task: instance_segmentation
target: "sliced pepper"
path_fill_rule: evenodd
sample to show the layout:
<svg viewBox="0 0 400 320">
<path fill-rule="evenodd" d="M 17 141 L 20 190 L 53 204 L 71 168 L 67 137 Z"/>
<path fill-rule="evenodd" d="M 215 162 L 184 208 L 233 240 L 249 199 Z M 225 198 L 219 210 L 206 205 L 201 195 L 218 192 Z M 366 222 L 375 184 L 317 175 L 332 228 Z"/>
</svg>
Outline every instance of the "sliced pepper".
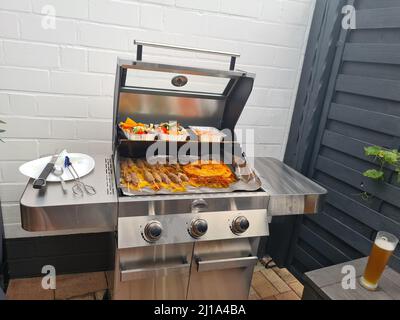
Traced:
<svg viewBox="0 0 400 320">
<path fill-rule="evenodd" d="M 137 123 L 133 120 L 130 118 L 128 116 L 125 122 L 126 125 L 131 126 L 132 126 L 132 127 L 137 125 Z"/>
</svg>

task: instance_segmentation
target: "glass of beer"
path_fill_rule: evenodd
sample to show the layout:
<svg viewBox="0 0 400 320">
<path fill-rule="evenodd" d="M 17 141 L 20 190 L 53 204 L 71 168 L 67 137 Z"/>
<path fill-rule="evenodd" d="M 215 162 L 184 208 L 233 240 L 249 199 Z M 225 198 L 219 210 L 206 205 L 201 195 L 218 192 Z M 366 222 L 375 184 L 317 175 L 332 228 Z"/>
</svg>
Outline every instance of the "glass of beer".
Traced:
<svg viewBox="0 0 400 320">
<path fill-rule="evenodd" d="M 391 234 L 386 232 L 382 231 L 378 232 L 370 254 L 364 274 L 360 279 L 360 282 L 362 286 L 369 290 L 376 290 L 380 278 L 389 260 L 399 241 L 400 240 Z"/>
</svg>

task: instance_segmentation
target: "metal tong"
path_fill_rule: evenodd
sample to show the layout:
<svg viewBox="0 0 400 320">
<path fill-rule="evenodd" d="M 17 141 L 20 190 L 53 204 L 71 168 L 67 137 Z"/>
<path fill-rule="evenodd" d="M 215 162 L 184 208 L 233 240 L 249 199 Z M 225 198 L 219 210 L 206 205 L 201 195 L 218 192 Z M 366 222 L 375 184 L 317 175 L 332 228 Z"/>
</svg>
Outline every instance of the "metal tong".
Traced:
<svg viewBox="0 0 400 320">
<path fill-rule="evenodd" d="M 80 179 L 80 178 L 72 164 L 68 156 L 66 156 L 65 159 L 64 163 L 64 167 L 68 169 L 75 182 L 72 188 L 73 194 L 82 197 L 84 194 L 85 191 L 88 195 L 95 195 L 96 191 L 94 187 L 90 185 L 83 183 Z"/>
</svg>

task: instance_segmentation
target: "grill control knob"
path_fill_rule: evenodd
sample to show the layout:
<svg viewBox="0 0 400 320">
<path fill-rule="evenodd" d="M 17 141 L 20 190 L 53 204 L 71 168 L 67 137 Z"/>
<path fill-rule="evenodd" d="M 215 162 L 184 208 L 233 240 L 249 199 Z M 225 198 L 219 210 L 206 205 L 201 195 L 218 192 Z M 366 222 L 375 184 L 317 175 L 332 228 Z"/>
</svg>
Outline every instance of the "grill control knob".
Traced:
<svg viewBox="0 0 400 320">
<path fill-rule="evenodd" d="M 201 237 L 202 236 L 207 232 L 208 228 L 208 224 L 206 220 L 202 219 L 193 219 L 191 223 L 189 228 L 189 232 L 192 237 L 197 238 Z"/>
<path fill-rule="evenodd" d="M 247 218 L 243 216 L 238 216 L 240 217 L 236 217 L 233 221 L 231 227 L 233 233 L 238 234 L 244 233 L 249 227 L 249 222 Z"/>
<path fill-rule="evenodd" d="M 162 231 L 162 226 L 160 222 L 158 221 L 151 221 L 147 223 L 144 229 L 144 237 L 147 241 L 151 242 L 155 242 L 156 241 L 161 237 Z"/>
</svg>

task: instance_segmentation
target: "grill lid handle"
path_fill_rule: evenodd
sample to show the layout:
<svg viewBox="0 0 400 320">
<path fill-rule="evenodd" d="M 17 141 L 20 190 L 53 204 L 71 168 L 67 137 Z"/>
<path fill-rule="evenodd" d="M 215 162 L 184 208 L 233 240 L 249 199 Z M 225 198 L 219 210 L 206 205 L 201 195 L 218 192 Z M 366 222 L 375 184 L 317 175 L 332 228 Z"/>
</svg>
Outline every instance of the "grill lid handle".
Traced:
<svg viewBox="0 0 400 320">
<path fill-rule="evenodd" d="M 143 52 L 143 46 L 153 47 L 157 48 L 168 49 L 193 52 L 218 55 L 227 56 L 231 58 L 230 63 L 230 70 L 235 70 L 236 58 L 240 57 L 240 54 L 220 51 L 209 50 L 198 48 L 179 46 L 149 42 L 144 41 L 134 40 L 134 43 L 137 47 L 137 58 L 136 56 L 137 61 L 141 61 Z"/>
</svg>

